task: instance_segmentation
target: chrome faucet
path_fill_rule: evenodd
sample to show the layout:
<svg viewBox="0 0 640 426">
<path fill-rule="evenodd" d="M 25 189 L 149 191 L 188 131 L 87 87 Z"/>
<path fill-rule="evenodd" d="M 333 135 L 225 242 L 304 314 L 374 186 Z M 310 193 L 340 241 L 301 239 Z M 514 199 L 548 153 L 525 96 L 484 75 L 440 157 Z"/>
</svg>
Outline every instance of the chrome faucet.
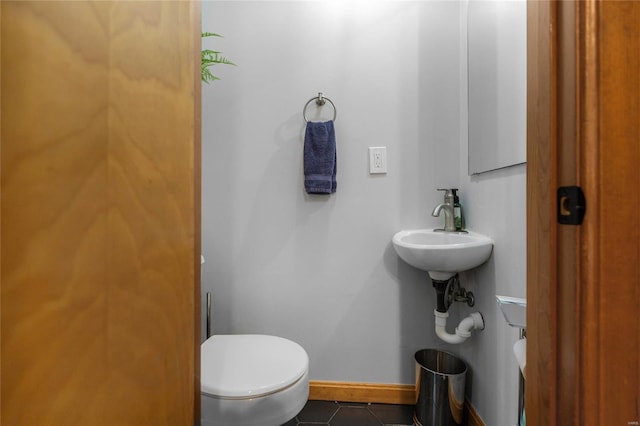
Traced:
<svg viewBox="0 0 640 426">
<path fill-rule="evenodd" d="M 436 229 L 433 231 L 456 232 L 456 229 L 454 219 L 454 198 L 452 190 L 448 189 L 438 189 L 438 191 L 445 191 L 444 199 L 444 203 L 437 205 L 432 212 L 432 216 L 436 217 L 440 216 L 440 212 L 444 210 L 445 218 L 445 225 L 443 229 Z"/>
</svg>

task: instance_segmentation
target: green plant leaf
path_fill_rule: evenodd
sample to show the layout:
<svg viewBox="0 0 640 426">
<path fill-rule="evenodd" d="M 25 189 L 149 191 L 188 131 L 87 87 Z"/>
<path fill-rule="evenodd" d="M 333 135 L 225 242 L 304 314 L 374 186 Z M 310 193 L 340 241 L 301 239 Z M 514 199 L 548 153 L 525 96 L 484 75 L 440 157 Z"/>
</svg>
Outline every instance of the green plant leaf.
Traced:
<svg viewBox="0 0 640 426">
<path fill-rule="evenodd" d="M 202 81 L 206 83 L 220 79 L 213 74 L 209 68 L 210 67 L 217 64 L 228 65 L 237 65 L 230 60 L 222 55 L 220 51 L 216 51 L 209 49 L 202 49 L 201 74 Z M 222 37 L 221 35 L 209 32 L 202 32 L 202 37 Z"/>
</svg>

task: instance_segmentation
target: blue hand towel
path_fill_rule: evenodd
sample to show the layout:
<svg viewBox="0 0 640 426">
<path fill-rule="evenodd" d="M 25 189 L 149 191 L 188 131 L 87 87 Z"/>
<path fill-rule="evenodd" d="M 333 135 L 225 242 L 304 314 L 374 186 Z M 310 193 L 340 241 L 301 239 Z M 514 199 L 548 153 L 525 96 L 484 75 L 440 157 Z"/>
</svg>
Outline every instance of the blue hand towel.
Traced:
<svg viewBox="0 0 640 426">
<path fill-rule="evenodd" d="M 336 174 L 337 170 L 336 141 L 333 121 L 325 122 L 307 122 L 304 145 L 304 165 L 305 187 L 306 192 L 310 194 L 328 194 L 336 192 Z"/>
</svg>

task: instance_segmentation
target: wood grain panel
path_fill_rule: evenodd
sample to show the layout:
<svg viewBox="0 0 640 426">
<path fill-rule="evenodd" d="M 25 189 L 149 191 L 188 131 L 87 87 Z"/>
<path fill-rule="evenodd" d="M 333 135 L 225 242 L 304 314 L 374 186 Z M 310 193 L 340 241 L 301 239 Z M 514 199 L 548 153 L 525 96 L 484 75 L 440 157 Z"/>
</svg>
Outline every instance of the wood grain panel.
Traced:
<svg viewBox="0 0 640 426">
<path fill-rule="evenodd" d="M 415 385 L 363 383 L 322 381 L 310 381 L 309 387 L 310 389 L 309 400 L 316 400 L 373 403 L 404 404 L 409 405 L 416 403 Z"/>
<path fill-rule="evenodd" d="M 202 165 L 201 110 L 201 53 L 202 48 L 201 25 L 201 1 L 191 1 L 192 53 L 192 62 L 198 65 L 192 68 L 193 80 L 193 127 L 193 192 L 194 202 L 192 217 L 194 227 L 193 250 L 194 256 L 192 260 L 192 266 L 195 273 L 194 284 L 192 288 L 194 305 L 192 326 L 194 353 L 193 380 L 194 422 L 196 426 L 200 424 L 201 410 L 201 401 L 200 397 L 201 389 L 201 352 L 200 345 L 202 312 L 201 307 L 201 263 L 202 245 L 201 236 L 202 232 L 201 223 L 202 202 L 201 198 L 202 184 L 202 176 L 201 169 Z"/>
<path fill-rule="evenodd" d="M 640 203 L 638 164 L 640 160 L 640 66 L 637 53 L 640 48 L 640 3 L 631 1 L 611 2 L 584 1 L 552 3 L 550 8 L 538 2 L 529 2 L 529 62 L 528 142 L 528 340 L 527 421 L 532 424 L 579 424 L 590 425 L 637 424 L 640 416 L 640 326 L 636 310 L 640 300 L 640 232 L 636 226 L 627 226 L 635 220 Z M 587 199 L 587 213 L 582 226 L 571 229 L 555 225 L 553 194 L 557 185 L 576 184 L 582 187 Z"/>
<path fill-rule="evenodd" d="M 2 124 L 2 101 L 1 103 L 2 95 L 2 68 L 0 65 L 0 176 L 2 176 L 2 151 L 1 146 Z M 2 7 L 0 4 L 0 63 L 1 65 L 2 51 Z M 0 293 L 0 330 L 2 329 L 2 301 L 1 290 Z M 0 223 L 1 225 L 2 209 L 2 189 L 0 184 Z M 0 414 L 2 411 L 2 390 L 1 379 L 0 382 Z M 0 377 L 2 376 L 2 361 L 1 363 L 2 354 L 0 349 Z M 2 258 L 1 243 L 0 246 L 0 269 L 1 271 Z M 0 272 L 0 290 L 2 287 L 2 275 Z M 0 348 L 2 347 L 2 335 L 0 331 Z M 0 224 L 0 242 L 2 238 L 2 228 Z M 2 423 L 1 415 L 0 418 L 0 426 Z"/>
<path fill-rule="evenodd" d="M 600 163 L 597 159 L 599 154 L 598 137 L 598 102 L 599 94 L 597 78 L 598 42 L 597 8 L 594 1 L 578 5 L 579 25 L 575 40 L 579 47 L 577 80 L 579 85 L 577 105 L 578 109 L 577 113 L 579 138 L 582 149 L 582 156 L 579 160 L 581 170 L 590 170 L 581 176 L 581 183 L 588 199 L 588 214 L 585 218 L 581 243 L 584 247 L 584 251 L 581 255 L 582 262 L 580 272 L 582 284 L 579 294 L 579 298 L 582 327 L 578 331 L 580 342 L 579 363 L 577 367 L 580 371 L 577 398 L 578 407 L 589 410 L 591 419 L 585 422 L 585 414 L 580 409 L 578 421 L 587 424 L 598 419 L 599 406 L 598 393 L 595 389 L 599 386 L 599 358 L 600 354 L 598 321 L 599 299 L 597 287 L 593 285 L 594 280 L 599 281 L 600 275 L 597 261 L 600 243 L 598 229 L 602 225 L 599 205 L 601 201 L 598 179 L 600 172 Z"/>
<path fill-rule="evenodd" d="M 555 355 L 557 377 L 555 379 L 556 393 L 556 424 L 565 425 L 575 423 L 577 405 L 575 401 L 578 348 L 577 344 L 578 332 L 575 319 L 579 308 L 578 295 L 580 290 L 578 265 L 579 241 L 581 230 L 580 226 L 557 225 L 555 210 L 550 218 L 554 224 L 557 244 L 555 261 L 557 276 L 554 288 L 556 316 L 554 339 Z M 557 2 L 556 7 L 557 12 L 556 65 L 556 125 L 557 137 L 554 152 L 557 172 L 550 205 L 556 207 L 555 189 L 562 186 L 572 186 L 579 183 L 578 166 L 576 159 L 579 151 L 578 140 L 576 132 L 576 56 L 577 58 L 575 4 L 571 2 Z"/>
<path fill-rule="evenodd" d="M 194 52 L 200 17 L 187 2 L 2 2 L 2 242 L 1 306 L 2 348 L 2 421 L 6 424 L 99 425 L 194 424 L 199 331 L 194 313 L 198 304 L 199 215 L 199 194 L 194 184 L 199 175 L 196 122 L 199 111 L 193 96 L 199 88 Z"/>
<path fill-rule="evenodd" d="M 193 312 L 196 308 L 192 288 L 196 275 L 193 265 L 195 232 L 193 212 L 195 207 L 194 178 L 194 93 L 192 34 L 191 12 L 188 3 L 164 2 L 160 8 L 155 2 L 117 2 L 112 5 L 110 35 L 108 192 L 107 222 L 109 231 L 118 238 L 110 238 L 108 275 L 110 286 L 108 314 L 111 320 L 107 338 L 121 343 L 108 348 L 109 361 L 120 366 L 119 374 L 111 376 L 111 387 L 125 391 L 112 396 L 125 412 L 138 414 L 140 421 L 157 417 L 167 424 L 188 424 L 192 409 L 194 359 Z M 141 393 L 155 403 L 141 407 L 138 399 L 130 396 Z M 154 413 L 162 405 L 162 414 Z"/>
<path fill-rule="evenodd" d="M 106 234 L 107 139 L 107 22 L 92 4 L 79 4 L 62 12 L 54 3 L 2 2 L 2 199 L 2 416 L 4 424 L 57 424 L 64 420 L 76 424 L 89 420 L 71 406 L 90 407 L 105 396 L 104 384 L 107 378 L 106 340 L 107 264 Z M 77 31 L 85 33 L 82 39 L 73 34 Z M 69 20 L 80 23 L 70 27 Z"/>
<path fill-rule="evenodd" d="M 640 327 L 637 311 L 640 301 L 640 230 L 631 224 L 636 222 L 640 201 L 638 165 L 640 161 L 640 46 L 640 3 L 632 1 L 592 2 L 582 5 L 585 53 L 580 74 L 585 93 L 592 94 L 582 99 L 583 116 L 581 133 L 585 149 L 580 159 L 589 203 L 596 207 L 585 222 L 585 230 L 588 234 L 584 246 L 583 291 L 580 323 L 584 324 L 581 336 L 585 346 L 581 358 L 580 394 L 582 406 L 580 423 L 587 425 L 614 424 L 637 424 L 640 420 Z"/>
<path fill-rule="evenodd" d="M 557 372 L 555 353 L 556 301 L 552 291 L 556 282 L 555 258 L 556 254 L 554 218 L 554 204 L 556 176 L 554 152 L 556 137 L 556 75 L 554 57 L 556 47 L 555 43 L 556 15 L 555 3 L 544 1 L 529 1 L 527 9 L 527 80 L 527 295 L 528 306 L 527 315 L 527 378 L 525 385 L 527 422 L 534 425 L 552 425 L 556 414 L 555 383 Z"/>
</svg>

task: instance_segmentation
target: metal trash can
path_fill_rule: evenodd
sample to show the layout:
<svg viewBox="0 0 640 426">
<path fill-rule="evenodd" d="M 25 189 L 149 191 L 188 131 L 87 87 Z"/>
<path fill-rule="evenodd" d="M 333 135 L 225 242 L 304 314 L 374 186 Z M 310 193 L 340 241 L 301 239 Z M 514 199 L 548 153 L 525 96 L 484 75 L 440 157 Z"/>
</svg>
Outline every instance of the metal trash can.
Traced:
<svg viewBox="0 0 640 426">
<path fill-rule="evenodd" d="M 466 363 L 458 358 L 448 353 L 432 349 L 424 349 L 415 353 L 416 367 L 416 388 L 417 400 L 414 415 L 415 426 L 454 426 L 463 424 L 463 409 L 465 393 L 465 378 L 467 370 Z"/>
</svg>

